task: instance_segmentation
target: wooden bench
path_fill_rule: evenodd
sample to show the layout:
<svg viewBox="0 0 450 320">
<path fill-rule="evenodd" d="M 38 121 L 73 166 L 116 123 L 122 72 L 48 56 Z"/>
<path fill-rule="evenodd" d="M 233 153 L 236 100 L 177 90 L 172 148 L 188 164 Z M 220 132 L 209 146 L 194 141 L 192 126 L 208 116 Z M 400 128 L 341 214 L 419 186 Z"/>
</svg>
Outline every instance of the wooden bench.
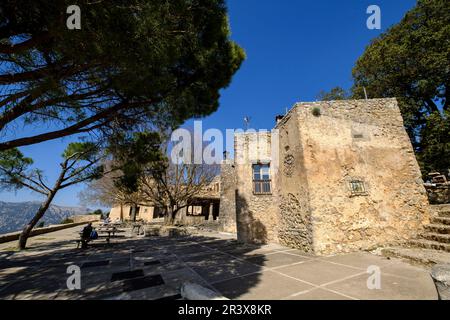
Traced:
<svg viewBox="0 0 450 320">
<path fill-rule="evenodd" d="M 84 239 L 82 238 L 83 232 L 81 232 L 83 231 L 79 232 L 79 239 L 76 239 L 75 241 L 77 244 L 77 250 L 81 244 L 81 248 L 87 248 L 89 242 L 93 241 L 95 240 L 90 238 Z M 94 228 L 93 230 L 95 230 Z"/>
<path fill-rule="evenodd" d="M 77 244 L 77 250 L 81 244 L 81 248 L 87 248 L 87 244 L 92 241 L 94 240 L 92 239 L 82 239 L 80 238 L 75 240 Z"/>
</svg>

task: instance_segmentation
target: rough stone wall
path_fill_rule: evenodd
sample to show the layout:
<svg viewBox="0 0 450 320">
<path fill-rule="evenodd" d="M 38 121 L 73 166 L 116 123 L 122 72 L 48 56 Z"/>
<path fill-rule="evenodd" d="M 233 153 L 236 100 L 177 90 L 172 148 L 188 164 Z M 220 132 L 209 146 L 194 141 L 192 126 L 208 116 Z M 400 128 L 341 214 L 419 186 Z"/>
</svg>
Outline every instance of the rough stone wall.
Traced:
<svg viewBox="0 0 450 320">
<path fill-rule="evenodd" d="M 221 166 L 221 176 L 220 207 L 219 222 L 220 226 L 220 230 L 224 232 L 237 233 L 236 220 L 236 180 L 235 167 L 233 161 L 229 160 L 225 160 Z"/>
<path fill-rule="evenodd" d="M 309 202 L 312 214 L 313 242 L 314 252 L 318 254 L 327 254 L 371 248 L 373 246 L 411 238 L 418 233 L 429 220 L 428 202 L 421 175 L 411 144 L 403 125 L 403 121 L 395 99 L 361 100 L 339 101 L 297 104 L 295 108 L 300 129 L 300 138 L 304 154 L 303 160 L 309 194 Z M 350 189 L 351 180 L 363 180 L 366 191 L 364 195 L 353 196 Z M 321 116 L 314 116 L 312 110 L 319 107 Z"/>
<path fill-rule="evenodd" d="M 235 157 L 236 189 L 235 193 L 236 201 L 237 229 L 238 241 L 259 243 L 278 242 L 278 228 L 279 222 L 277 200 L 275 194 L 269 195 L 257 195 L 253 194 L 253 178 L 252 165 L 261 162 L 269 162 L 271 159 L 271 132 L 265 133 L 257 133 L 235 134 Z M 272 191 L 277 189 L 275 176 L 276 172 L 271 164 Z"/>
<path fill-rule="evenodd" d="M 304 157 L 303 146 L 299 143 L 301 140 L 299 126 L 295 112 L 291 112 L 277 125 L 279 140 L 279 167 L 277 177 L 277 193 L 279 201 L 279 217 L 280 221 L 278 231 L 278 237 L 280 243 L 287 246 L 301 249 L 306 252 L 313 252 L 313 237 L 311 221 L 311 212 L 309 202 L 308 185 L 303 157 Z"/>
</svg>

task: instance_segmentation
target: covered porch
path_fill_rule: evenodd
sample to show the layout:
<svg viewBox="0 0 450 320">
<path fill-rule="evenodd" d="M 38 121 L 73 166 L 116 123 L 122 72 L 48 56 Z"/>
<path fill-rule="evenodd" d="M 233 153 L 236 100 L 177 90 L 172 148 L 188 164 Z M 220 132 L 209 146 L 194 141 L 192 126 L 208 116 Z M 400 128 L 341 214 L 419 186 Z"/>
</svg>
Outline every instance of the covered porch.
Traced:
<svg viewBox="0 0 450 320">
<path fill-rule="evenodd" d="M 181 210 L 177 217 L 177 221 L 184 225 L 195 225 L 219 221 L 220 200 L 215 198 L 195 198 L 189 203 L 187 207 Z"/>
</svg>

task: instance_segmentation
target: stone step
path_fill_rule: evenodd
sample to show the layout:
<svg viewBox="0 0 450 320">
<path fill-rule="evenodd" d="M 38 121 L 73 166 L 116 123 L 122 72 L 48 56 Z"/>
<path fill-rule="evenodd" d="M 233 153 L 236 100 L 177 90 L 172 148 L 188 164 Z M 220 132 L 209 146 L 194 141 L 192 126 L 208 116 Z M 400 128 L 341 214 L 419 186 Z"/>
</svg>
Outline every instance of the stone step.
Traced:
<svg viewBox="0 0 450 320">
<path fill-rule="evenodd" d="M 440 211 L 438 214 L 439 217 L 448 218 L 450 218 L 450 211 Z"/>
<path fill-rule="evenodd" d="M 450 226 L 450 218 L 440 217 L 436 217 L 431 219 L 432 224 L 441 224 Z"/>
<path fill-rule="evenodd" d="M 433 211 L 437 212 L 438 211 L 449 211 L 450 213 L 450 203 L 448 204 L 440 204 L 430 205 L 430 209 Z"/>
<path fill-rule="evenodd" d="M 439 250 L 443 251 L 450 252 L 450 244 L 446 243 L 441 243 L 436 241 L 432 241 L 423 239 L 419 239 L 415 240 L 410 240 L 409 243 L 410 246 L 418 248 L 423 248 L 428 249 Z"/>
<path fill-rule="evenodd" d="M 391 257 L 405 259 L 414 264 L 429 266 L 432 266 L 436 264 L 448 264 L 450 261 L 450 252 L 441 251 L 437 250 L 421 248 L 419 248 L 389 247 L 391 248 L 385 248 L 381 250 L 382 255 L 387 257 Z"/>
<path fill-rule="evenodd" d="M 440 242 L 441 243 L 450 244 L 450 235 L 446 234 L 442 234 L 430 232 L 427 232 L 422 234 L 419 236 L 423 239 Z"/>
<path fill-rule="evenodd" d="M 432 233 L 445 234 L 450 234 L 450 226 L 442 224 L 431 224 L 425 226 L 425 230 L 426 230 Z"/>
</svg>

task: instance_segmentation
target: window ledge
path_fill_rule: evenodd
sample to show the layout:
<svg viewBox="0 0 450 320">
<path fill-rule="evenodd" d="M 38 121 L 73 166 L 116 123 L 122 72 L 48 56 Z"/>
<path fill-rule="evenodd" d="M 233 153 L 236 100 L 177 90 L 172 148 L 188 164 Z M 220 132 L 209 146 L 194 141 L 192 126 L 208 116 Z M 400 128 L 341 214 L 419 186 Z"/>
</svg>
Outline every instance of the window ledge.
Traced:
<svg viewBox="0 0 450 320">
<path fill-rule="evenodd" d="M 349 196 L 350 198 L 357 197 L 362 197 L 369 196 L 369 194 L 365 192 L 366 193 L 351 194 Z"/>
</svg>

